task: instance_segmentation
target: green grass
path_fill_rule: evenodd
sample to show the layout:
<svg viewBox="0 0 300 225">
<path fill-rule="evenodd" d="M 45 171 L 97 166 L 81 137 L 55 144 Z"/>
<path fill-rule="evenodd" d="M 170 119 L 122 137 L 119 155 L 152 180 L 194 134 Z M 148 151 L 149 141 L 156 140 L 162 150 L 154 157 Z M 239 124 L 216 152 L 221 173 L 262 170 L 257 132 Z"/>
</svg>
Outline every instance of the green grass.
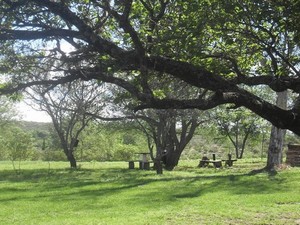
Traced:
<svg viewBox="0 0 300 225">
<path fill-rule="evenodd" d="M 194 224 L 300 224 L 300 168 L 288 168 L 281 170 L 275 175 L 260 173 L 253 175 L 248 173 L 254 169 L 263 168 L 263 162 L 247 161 L 240 161 L 232 168 L 217 169 L 211 168 L 196 168 L 197 161 L 184 161 L 172 172 L 164 171 L 164 175 L 156 175 L 154 171 L 128 170 L 126 162 L 96 163 L 81 163 L 81 168 L 75 171 L 68 169 L 68 163 L 60 162 L 52 162 L 49 170 L 47 162 L 22 162 L 20 174 L 16 174 L 10 162 L 0 162 L 0 224 L 35 224 L 63 225 L 100 224 Z"/>
</svg>

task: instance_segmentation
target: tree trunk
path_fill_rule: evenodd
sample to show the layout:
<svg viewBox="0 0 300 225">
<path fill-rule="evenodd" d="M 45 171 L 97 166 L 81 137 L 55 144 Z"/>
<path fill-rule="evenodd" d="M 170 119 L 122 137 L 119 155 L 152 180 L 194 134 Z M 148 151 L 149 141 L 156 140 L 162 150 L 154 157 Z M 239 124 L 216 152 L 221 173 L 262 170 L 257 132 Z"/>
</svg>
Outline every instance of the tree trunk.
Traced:
<svg viewBox="0 0 300 225">
<path fill-rule="evenodd" d="M 268 170 L 273 170 L 275 166 L 281 165 L 282 161 L 282 152 L 285 134 L 285 130 L 272 126 L 271 134 L 270 137 L 270 141 L 268 151 L 268 156 L 266 168 Z M 277 93 L 277 103 L 276 101 L 277 106 L 283 109 L 287 109 L 287 91 L 283 91 L 285 92 L 281 92 Z"/>
<path fill-rule="evenodd" d="M 154 162 L 154 169 L 155 169 L 157 174 L 160 175 L 158 174 L 163 174 L 162 156 L 162 152 L 163 152 L 161 147 L 157 142 L 156 147 L 157 145 L 156 153 L 156 157 L 153 156 L 153 147 L 150 148 L 151 159 L 152 158 Z"/>
<path fill-rule="evenodd" d="M 239 130 L 240 132 L 239 125 L 240 124 L 238 119 L 236 125 L 235 139 L 236 155 L 236 156 L 238 160 L 240 156 L 239 152 L 240 148 L 239 137 Z"/>
<path fill-rule="evenodd" d="M 70 163 L 70 167 L 73 168 L 77 168 L 77 163 L 73 153 L 73 148 L 69 146 L 67 142 L 62 135 L 60 137 L 61 139 L 63 150 L 67 158 L 67 159 Z M 72 143 L 71 144 L 72 146 Z"/>
<path fill-rule="evenodd" d="M 182 148 L 182 151 L 176 151 L 178 150 L 174 151 L 174 150 L 167 153 L 166 158 L 165 164 L 165 168 L 166 170 L 170 170 L 170 171 L 174 169 L 178 164 L 181 154 L 183 150 Z"/>
<path fill-rule="evenodd" d="M 246 143 L 248 139 L 249 135 L 251 131 L 250 132 L 251 128 L 250 128 L 246 130 L 245 129 L 245 134 L 242 142 L 242 146 L 240 154 L 239 159 L 242 159 L 243 157 L 244 152 L 246 147 Z M 252 123 L 251 127 L 253 125 Z"/>
<path fill-rule="evenodd" d="M 273 170 L 275 166 L 277 166 L 281 164 L 282 162 L 282 152 L 284 137 L 284 130 L 281 129 L 274 126 L 272 126 L 270 141 L 268 151 L 268 156 L 266 168 L 268 170 Z"/>
<path fill-rule="evenodd" d="M 77 163 L 75 158 L 73 154 L 71 153 L 69 153 L 67 157 L 70 163 L 70 167 L 76 169 L 77 167 Z"/>
<path fill-rule="evenodd" d="M 236 136 L 238 135 L 235 135 L 235 141 L 231 136 L 229 132 L 230 131 L 226 131 L 226 134 L 229 139 L 233 145 L 235 149 L 235 155 L 238 160 L 239 156 L 239 151 L 238 140 Z"/>
<path fill-rule="evenodd" d="M 154 165 L 155 170 L 156 168 L 156 172 L 158 175 L 163 174 L 163 167 L 161 161 L 161 160 L 156 159 Z"/>
<path fill-rule="evenodd" d="M 66 156 L 68 161 L 70 162 L 70 167 L 74 169 L 77 168 L 77 163 L 75 158 L 73 154 L 73 150 L 68 148 L 67 144 L 65 144 L 64 147 L 64 152 Z"/>
</svg>

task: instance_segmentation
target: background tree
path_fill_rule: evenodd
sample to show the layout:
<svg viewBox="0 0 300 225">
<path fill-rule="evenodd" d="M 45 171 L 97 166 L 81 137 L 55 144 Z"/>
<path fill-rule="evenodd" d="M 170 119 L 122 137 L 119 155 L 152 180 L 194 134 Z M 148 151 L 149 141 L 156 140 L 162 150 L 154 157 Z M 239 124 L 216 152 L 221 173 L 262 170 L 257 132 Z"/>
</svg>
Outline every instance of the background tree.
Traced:
<svg viewBox="0 0 300 225">
<path fill-rule="evenodd" d="M 249 111 L 244 109 L 233 110 L 228 109 L 224 109 L 218 111 L 216 120 L 221 134 L 226 135 L 234 146 L 236 158 L 240 159 L 244 157 L 243 156 L 246 146 L 248 139 L 259 134 L 263 126 L 264 122 L 260 120 L 257 116 Z"/>
<path fill-rule="evenodd" d="M 57 86 L 53 89 L 47 92 L 41 87 L 40 89 L 35 88 L 33 93 L 28 93 L 33 100 L 38 104 L 41 110 L 46 112 L 51 117 L 55 131 L 56 131 L 65 154 L 70 164 L 71 168 L 76 168 L 77 165 L 74 153 L 75 149 L 78 145 L 79 140 L 78 139 L 80 134 L 93 118 L 93 117 L 87 114 L 88 112 L 96 114 L 100 113 L 104 106 L 103 99 L 100 91 L 99 84 L 94 82 L 73 82 L 69 84 Z"/>
<path fill-rule="evenodd" d="M 9 160 L 11 160 L 14 170 L 18 173 L 20 172 L 21 166 L 20 168 L 21 162 L 27 159 L 28 159 L 33 149 L 33 144 L 32 140 L 31 135 L 21 130 L 20 128 L 15 127 L 7 130 L 7 134 L 4 141 L 4 148 L 6 149 L 8 156 Z M 15 162 L 18 162 L 18 167 L 16 167 Z"/>
<path fill-rule="evenodd" d="M 136 103 L 127 93 L 115 87 L 112 91 L 115 95 L 115 110 L 121 112 L 124 118 L 130 119 L 134 121 L 137 120 L 141 130 L 147 138 L 148 142 L 148 146 L 152 158 L 160 169 L 162 158 L 166 169 L 173 170 L 178 163 L 181 155 L 183 151 L 192 138 L 197 127 L 208 119 L 208 114 L 197 110 L 189 109 L 183 110 L 169 109 L 165 110 L 151 109 L 146 109 L 133 113 L 133 107 Z M 205 91 L 192 88 L 188 84 L 169 77 L 162 74 L 160 80 L 153 79 L 149 79 L 147 85 L 153 92 L 154 95 L 158 98 L 168 98 L 183 99 L 188 97 L 205 95 Z"/>
<path fill-rule="evenodd" d="M 80 138 L 81 142 L 77 149 L 76 153 L 77 159 L 80 159 L 82 161 L 111 161 L 130 160 L 134 159 L 136 153 L 147 150 L 145 146 L 147 146 L 147 143 L 142 133 L 136 128 L 136 124 L 130 121 L 121 121 L 117 122 L 115 121 L 111 122 L 98 120 L 99 121 L 90 123 L 88 127 L 83 131 Z"/>
<path fill-rule="evenodd" d="M 139 121 L 142 130 L 148 138 L 148 146 L 150 150 L 152 158 L 153 158 L 159 167 L 162 160 L 167 170 L 173 170 L 178 163 L 181 155 L 183 151 L 187 145 L 191 140 L 197 127 L 203 122 L 199 113 L 195 111 L 191 110 L 177 110 L 172 109 L 168 110 L 148 110 L 136 116 Z M 155 144 L 155 153 L 153 148 Z"/>
<path fill-rule="evenodd" d="M 17 118 L 18 118 L 18 113 L 16 109 L 15 102 L 11 99 L 8 98 L 4 96 L 0 96 L 0 159 L 3 160 L 7 160 L 8 158 L 9 153 L 7 147 L 6 149 L 7 141 L 10 137 L 11 139 L 9 130 L 14 128 L 15 127 L 15 123 Z"/>
</svg>

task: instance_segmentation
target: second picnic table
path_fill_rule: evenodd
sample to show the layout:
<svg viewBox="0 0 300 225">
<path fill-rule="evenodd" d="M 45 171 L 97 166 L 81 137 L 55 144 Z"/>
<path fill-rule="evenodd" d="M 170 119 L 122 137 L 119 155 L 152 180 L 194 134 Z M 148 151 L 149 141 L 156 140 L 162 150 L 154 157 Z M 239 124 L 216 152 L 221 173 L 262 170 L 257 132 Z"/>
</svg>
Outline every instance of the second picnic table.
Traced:
<svg viewBox="0 0 300 225">
<path fill-rule="evenodd" d="M 218 160 L 216 160 L 216 155 L 214 154 L 212 154 L 213 158 L 214 159 L 210 160 L 207 157 L 203 157 L 200 161 L 198 167 L 205 167 L 209 165 L 209 163 L 213 163 L 214 167 L 217 168 L 221 168 L 222 166 L 222 161 L 226 163 L 224 164 L 230 167 L 232 166 L 234 161 L 238 161 L 236 159 L 232 159 L 232 158 L 231 154 L 228 154 L 228 159 Z"/>
<path fill-rule="evenodd" d="M 150 153 L 148 152 L 143 152 L 141 153 L 136 153 L 134 154 L 140 155 L 140 159 L 138 160 L 133 160 L 129 161 L 129 169 L 133 169 L 135 168 L 134 166 L 134 162 L 139 162 L 139 169 L 144 170 L 149 170 L 150 168 L 150 161 L 148 159 L 150 155 Z"/>
</svg>

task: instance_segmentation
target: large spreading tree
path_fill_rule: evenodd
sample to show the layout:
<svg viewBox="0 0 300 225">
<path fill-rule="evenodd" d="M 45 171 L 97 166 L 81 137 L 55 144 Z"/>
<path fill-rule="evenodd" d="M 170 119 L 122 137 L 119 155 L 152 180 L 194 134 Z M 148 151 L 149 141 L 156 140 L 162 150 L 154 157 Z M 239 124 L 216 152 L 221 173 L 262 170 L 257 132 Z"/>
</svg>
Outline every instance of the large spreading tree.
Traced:
<svg viewBox="0 0 300 225">
<path fill-rule="evenodd" d="M 87 0 L 83 1 L 73 0 L 1 0 L 0 5 L 0 29 L 1 73 L 6 76 L 1 87 L 0 94 L 10 94 L 30 86 L 39 84 L 51 86 L 80 79 L 85 80 L 95 79 L 115 84 L 127 90 L 131 97 L 138 100 L 134 110 L 149 108 L 165 109 L 172 108 L 186 109 L 191 108 L 204 110 L 227 104 L 235 108 L 244 106 L 277 127 L 290 130 L 299 135 L 300 129 L 299 100 L 288 109 L 282 109 L 251 91 L 250 86 L 269 87 L 274 93 L 291 90 L 298 95 L 300 91 L 299 64 L 299 25 L 295 19 L 299 18 L 299 4 L 297 0 L 276 1 L 254 0 L 233 0 L 229 1 L 209 0 L 200 1 L 166 0 Z M 194 88 L 205 89 L 205 93 L 191 99 L 181 98 L 171 99 L 156 95 L 157 91 L 148 84 L 154 79 L 160 80 L 161 75 L 172 77 L 185 82 Z M 53 75 L 51 79 L 46 79 L 33 72 L 37 69 L 50 68 Z M 176 92 L 172 87 L 164 91 Z"/>
</svg>

